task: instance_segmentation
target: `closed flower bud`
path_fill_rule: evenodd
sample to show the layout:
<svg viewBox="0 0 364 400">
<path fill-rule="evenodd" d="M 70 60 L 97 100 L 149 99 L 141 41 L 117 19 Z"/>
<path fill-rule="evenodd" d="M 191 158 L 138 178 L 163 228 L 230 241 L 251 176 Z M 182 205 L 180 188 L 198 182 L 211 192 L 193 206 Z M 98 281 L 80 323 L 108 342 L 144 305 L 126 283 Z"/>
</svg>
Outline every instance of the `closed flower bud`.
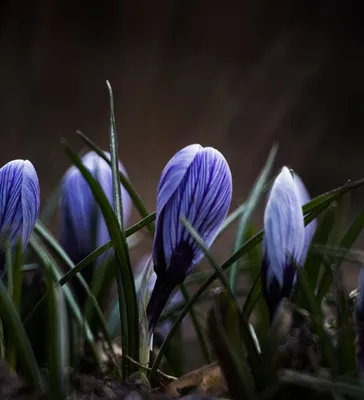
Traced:
<svg viewBox="0 0 364 400">
<path fill-rule="evenodd" d="M 296 272 L 295 266 L 301 266 L 302 254 L 305 244 L 305 232 L 301 198 L 293 176 L 288 167 L 284 167 L 275 180 L 271 190 L 265 211 L 264 220 L 263 256 L 262 277 L 262 290 L 272 317 L 275 310 L 281 300 L 290 295 L 295 278 Z"/>
<path fill-rule="evenodd" d="M 208 247 L 212 244 L 222 223 L 225 219 L 230 206 L 232 195 L 232 179 L 230 169 L 227 162 L 220 152 L 213 148 L 209 147 L 204 148 L 197 144 L 186 147 L 177 153 L 167 164 L 162 173 L 157 190 L 156 229 L 153 250 L 153 261 L 157 279 L 148 307 L 147 312 L 151 329 L 153 329 L 168 298 L 175 287 L 183 281 L 203 255 L 198 245 L 185 228 L 180 219 L 182 215 L 189 221 Z"/>
<path fill-rule="evenodd" d="M 77 167 L 73 166 L 68 169 L 63 178 L 60 206 L 61 238 L 60 242 L 63 247 L 75 264 L 79 262 L 93 251 L 107 242 L 110 238 L 106 223 L 100 209 L 95 200 L 87 182 Z M 113 198 L 112 171 L 110 165 L 95 152 L 89 152 L 82 159 L 83 163 L 97 180 L 101 186 L 112 207 L 114 206 Z M 129 196 L 125 189 L 121 187 L 123 206 L 124 224 L 127 225 L 131 211 L 131 201 Z M 119 167 L 120 171 L 126 174 L 125 169 L 119 161 Z M 84 274 L 87 281 L 92 277 Z M 105 258 L 100 255 L 98 262 Z M 106 156 L 110 157 L 109 153 L 104 152 Z"/>
<path fill-rule="evenodd" d="M 1 249 L 0 278 L 5 272 L 4 267 L 5 263 L 4 250 L 7 242 L 12 249 L 20 238 L 23 250 L 27 245 L 39 214 L 40 202 L 40 191 L 38 177 L 34 167 L 30 161 L 26 160 L 14 160 L 4 165 L 0 170 L 0 189 L 1 193 L 0 200 L 0 241 Z"/>
</svg>

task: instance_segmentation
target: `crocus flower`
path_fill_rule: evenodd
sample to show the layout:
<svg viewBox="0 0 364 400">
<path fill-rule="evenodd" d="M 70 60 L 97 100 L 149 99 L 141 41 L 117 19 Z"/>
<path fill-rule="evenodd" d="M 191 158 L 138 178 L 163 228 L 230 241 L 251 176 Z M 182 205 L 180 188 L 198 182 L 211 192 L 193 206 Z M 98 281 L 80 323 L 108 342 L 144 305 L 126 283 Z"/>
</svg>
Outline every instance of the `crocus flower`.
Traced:
<svg viewBox="0 0 364 400">
<path fill-rule="evenodd" d="M 77 167 L 73 166 L 68 169 L 63 178 L 60 208 L 61 236 L 60 242 L 74 263 L 79 262 L 97 248 L 101 246 L 110 240 L 109 232 L 101 211 L 94 198 L 88 184 Z M 109 164 L 95 152 L 88 152 L 82 159 L 83 163 L 98 181 L 111 205 L 113 205 L 112 171 Z M 131 211 L 131 201 L 129 196 L 125 189 L 121 187 L 123 205 L 124 225 L 128 223 Z M 123 165 L 119 162 L 119 170 L 127 175 Z M 104 259 L 104 257 L 99 257 L 98 262 Z M 96 237 L 93 239 L 93 232 L 96 232 Z M 105 155 L 110 158 L 110 154 L 105 152 Z M 92 278 L 84 275 L 87 280 Z"/>
<path fill-rule="evenodd" d="M 8 243 L 13 249 L 20 238 L 23 250 L 27 245 L 31 234 L 39 214 L 40 202 L 40 191 L 38 177 L 35 169 L 31 162 L 27 160 L 14 160 L 4 165 L 0 170 L 0 242 L 1 248 L 0 277 L 5 273 L 5 263 L 4 252 L 6 243 Z"/>
<path fill-rule="evenodd" d="M 190 222 L 208 247 L 212 244 L 222 223 L 226 217 L 231 202 L 232 192 L 232 178 L 228 163 L 220 152 L 213 148 L 209 147 L 204 148 L 197 143 L 184 148 L 174 155 L 162 172 L 157 191 L 156 228 L 153 250 L 153 261 L 157 279 L 147 310 L 150 327 L 152 331 L 173 289 L 185 279 L 203 255 L 198 245 L 185 228 L 180 219 L 182 215 Z"/>
<path fill-rule="evenodd" d="M 294 176 L 286 166 L 282 170 L 275 180 L 271 190 L 265 211 L 264 220 L 263 256 L 262 275 L 262 290 L 272 317 L 276 308 L 281 300 L 290 295 L 296 275 L 296 270 L 295 266 L 301 266 L 305 244 L 305 230 L 302 209 L 302 199 L 297 185 Z"/>
<path fill-rule="evenodd" d="M 354 314 L 354 319 L 356 327 L 356 342 L 357 350 L 356 355 L 358 372 L 361 377 L 364 375 L 364 269 L 360 269 L 358 293 L 355 301 Z"/>
</svg>

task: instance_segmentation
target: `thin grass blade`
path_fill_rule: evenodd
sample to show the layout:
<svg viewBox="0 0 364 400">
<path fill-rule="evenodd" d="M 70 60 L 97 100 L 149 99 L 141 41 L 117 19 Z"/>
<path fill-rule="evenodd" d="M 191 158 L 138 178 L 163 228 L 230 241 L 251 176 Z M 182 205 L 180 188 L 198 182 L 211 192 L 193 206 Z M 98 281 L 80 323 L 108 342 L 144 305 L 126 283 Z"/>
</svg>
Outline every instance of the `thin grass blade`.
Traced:
<svg viewBox="0 0 364 400">
<path fill-rule="evenodd" d="M 24 369 L 24 373 L 27 379 L 27 383 L 40 394 L 43 393 L 45 388 L 43 379 L 40 371 L 30 343 L 19 315 L 13 302 L 6 288 L 1 279 L 0 280 L 0 318 L 3 324 L 3 329 L 6 330 L 16 344 L 17 352 L 20 361 Z"/>
<path fill-rule="evenodd" d="M 133 202 L 139 213 L 142 218 L 146 218 L 149 214 L 141 198 L 127 177 L 123 173 L 119 171 L 119 175 L 120 181 L 129 194 Z M 94 142 L 81 132 L 77 130 L 77 133 L 85 143 L 101 157 L 111 166 L 111 161 L 107 158 L 102 150 Z M 148 225 L 148 229 L 153 236 L 155 227 L 153 224 Z"/>
<path fill-rule="evenodd" d="M 265 186 L 272 168 L 278 149 L 278 145 L 274 145 L 271 150 L 265 165 L 250 192 L 248 198 L 245 203 L 245 209 L 240 218 L 237 229 L 233 247 L 233 253 L 239 249 L 243 243 L 245 237 L 248 224 L 255 210 L 264 191 Z M 237 289 L 238 273 L 238 262 L 234 262 L 230 269 L 229 281 L 233 292 L 235 293 Z"/>
<path fill-rule="evenodd" d="M 69 157 L 74 164 L 80 171 L 90 188 L 96 201 L 98 204 L 105 220 L 113 246 L 118 263 L 123 268 L 120 268 L 124 290 L 122 302 L 128 313 L 121 315 L 122 333 L 122 344 L 123 354 L 128 356 L 138 362 L 139 354 L 139 331 L 138 308 L 133 273 L 130 264 L 128 252 L 125 247 L 126 246 L 125 239 L 113 210 L 98 181 L 92 175 L 89 170 L 85 167 L 75 151 L 71 148 L 67 142 L 63 141 L 64 146 Z M 130 365 L 131 370 L 136 368 L 127 361 L 126 365 Z M 124 373 L 128 372 L 124 369 Z"/>
<path fill-rule="evenodd" d="M 97 349 L 95 343 L 95 338 L 88 324 L 84 319 L 81 311 L 68 285 L 64 285 L 62 289 L 64 293 L 65 299 L 74 318 L 80 331 L 84 333 L 86 341 L 92 351 L 96 364 L 101 371 L 101 360 Z M 59 281 L 62 275 L 55 261 L 42 245 L 38 237 L 33 233 L 29 243 L 33 249 L 35 253 L 39 258 L 44 268 L 49 268 L 49 270 L 52 274 L 54 280 Z"/>
<path fill-rule="evenodd" d="M 47 266 L 46 273 L 48 293 L 48 325 L 49 355 L 49 390 L 53 397 L 60 400 L 66 399 L 69 392 L 68 370 L 69 364 L 69 339 L 67 311 L 65 303 L 63 291 L 59 285 L 54 279 L 51 272 L 51 267 Z"/>
</svg>

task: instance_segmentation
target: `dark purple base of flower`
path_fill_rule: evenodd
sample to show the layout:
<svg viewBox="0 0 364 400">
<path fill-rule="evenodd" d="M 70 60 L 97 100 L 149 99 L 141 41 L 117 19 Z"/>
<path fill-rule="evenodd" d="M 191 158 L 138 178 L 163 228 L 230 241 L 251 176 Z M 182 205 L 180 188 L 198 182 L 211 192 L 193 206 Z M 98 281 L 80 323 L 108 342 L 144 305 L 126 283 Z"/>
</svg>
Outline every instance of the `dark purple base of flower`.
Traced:
<svg viewBox="0 0 364 400">
<path fill-rule="evenodd" d="M 283 285 L 282 287 L 274 277 L 271 282 L 267 282 L 267 273 L 268 265 L 265 259 L 264 261 L 263 259 L 262 268 L 261 280 L 262 284 L 262 291 L 269 311 L 271 323 L 273 319 L 278 306 L 283 298 L 289 298 L 291 294 L 294 280 L 296 272 L 293 266 L 288 266 L 284 268 Z"/>
<path fill-rule="evenodd" d="M 175 287 L 175 285 L 171 285 L 171 283 L 164 280 L 158 277 L 157 279 L 147 307 L 147 315 L 149 324 L 149 328 L 150 332 L 154 331 L 164 308 L 166 305 L 169 298 Z"/>
</svg>

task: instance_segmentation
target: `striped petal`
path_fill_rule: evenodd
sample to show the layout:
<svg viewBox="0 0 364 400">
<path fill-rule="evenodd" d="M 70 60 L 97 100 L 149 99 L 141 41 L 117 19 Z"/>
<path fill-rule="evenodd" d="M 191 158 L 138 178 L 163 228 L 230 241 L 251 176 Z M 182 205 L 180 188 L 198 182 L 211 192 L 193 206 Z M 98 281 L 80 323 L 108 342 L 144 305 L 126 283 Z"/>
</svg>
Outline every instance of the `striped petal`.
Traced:
<svg viewBox="0 0 364 400">
<path fill-rule="evenodd" d="M 199 147 L 191 163 L 190 157 L 187 164 L 183 158 L 179 169 L 180 156 L 175 161 L 175 169 L 181 172 L 177 177 L 171 174 L 168 179 L 162 175 L 163 183 L 160 187 L 169 185 L 170 178 L 173 189 L 168 192 L 170 197 L 166 199 L 166 191 L 158 192 L 158 203 L 164 206 L 157 208 L 158 218 L 157 231 L 154 242 L 153 260 L 158 274 L 158 267 L 165 271 L 173 266 L 173 274 L 175 279 L 182 279 L 203 256 L 198 246 L 180 221 L 180 216 L 185 216 L 203 239 L 206 245 L 210 246 L 215 238 L 220 227 L 226 216 L 231 203 L 232 191 L 232 181 L 230 169 L 225 159 L 220 152 L 210 147 L 205 148 Z M 178 186 L 174 185 L 175 181 L 179 182 Z M 170 160 L 169 165 L 174 165 Z"/>
<path fill-rule="evenodd" d="M 6 236 L 12 245 L 15 245 L 17 238 L 21 236 L 23 248 L 25 248 L 28 242 L 39 214 L 40 202 L 40 192 L 37 174 L 32 164 L 27 160 L 15 160 L 8 163 L 0 169 L 0 189 L 1 193 L 0 204 L 0 235 L 3 240 Z"/>
<path fill-rule="evenodd" d="M 16 246 L 16 241 L 21 238 L 23 249 L 27 246 L 31 234 L 39 214 L 40 202 L 40 191 L 38 177 L 34 167 L 30 161 L 26 160 L 15 160 L 8 163 L 0 169 L 0 238 L 2 247 L 8 239 L 11 247 Z M 0 270 L 3 268 L 0 264 Z"/>
</svg>

